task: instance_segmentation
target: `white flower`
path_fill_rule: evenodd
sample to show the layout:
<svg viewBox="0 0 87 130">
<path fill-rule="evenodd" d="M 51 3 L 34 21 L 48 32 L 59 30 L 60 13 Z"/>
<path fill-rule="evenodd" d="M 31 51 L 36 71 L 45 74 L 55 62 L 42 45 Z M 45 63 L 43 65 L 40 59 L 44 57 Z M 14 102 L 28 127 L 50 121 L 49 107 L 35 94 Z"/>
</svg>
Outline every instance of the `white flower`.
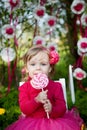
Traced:
<svg viewBox="0 0 87 130">
<path fill-rule="evenodd" d="M 78 48 L 80 52 L 85 53 L 87 53 L 87 38 L 81 38 L 77 43 Z"/>
<path fill-rule="evenodd" d="M 8 48 L 3 48 L 0 55 L 1 55 L 2 60 L 5 60 L 3 61 L 8 62 L 13 61 L 16 55 L 16 54 L 13 48 L 7 47 Z"/>
<path fill-rule="evenodd" d="M 13 26 L 8 24 L 7 24 L 3 26 L 1 32 L 4 37 L 8 39 L 9 38 L 13 38 L 14 36 L 15 30 Z"/>
<path fill-rule="evenodd" d="M 85 26 L 87 26 L 87 14 L 83 13 L 83 15 L 81 17 L 81 24 Z"/>
<path fill-rule="evenodd" d="M 71 9 L 73 13 L 77 14 L 81 14 L 84 10 L 85 8 L 85 4 L 84 0 L 74 0 L 71 5 Z"/>
<path fill-rule="evenodd" d="M 40 44 L 44 46 L 46 43 L 43 37 L 39 36 L 35 36 L 35 38 L 33 40 L 33 44 L 36 45 L 40 45 Z"/>
<path fill-rule="evenodd" d="M 57 44 L 55 43 L 48 43 L 47 46 L 47 48 L 51 51 L 57 50 L 58 48 Z"/>
<path fill-rule="evenodd" d="M 81 80 L 85 78 L 86 78 L 87 75 L 85 71 L 80 68 L 76 68 L 73 73 L 73 75 L 77 80 Z"/>
<path fill-rule="evenodd" d="M 45 15 L 45 7 L 43 6 L 37 6 L 34 11 L 34 16 L 37 20 L 44 17 Z"/>
<path fill-rule="evenodd" d="M 87 51 L 86 53 L 82 53 L 78 48 L 77 52 L 79 56 L 83 56 L 81 55 L 87 56 Z"/>
<path fill-rule="evenodd" d="M 56 17 L 54 16 L 48 16 L 48 19 L 46 21 L 47 26 L 51 28 L 54 28 L 56 24 Z"/>
<path fill-rule="evenodd" d="M 6 7 L 9 11 L 14 10 L 22 6 L 23 2 L 22 0 L 6 0 L 5 3 L 5 9 Z"/>
</svg>

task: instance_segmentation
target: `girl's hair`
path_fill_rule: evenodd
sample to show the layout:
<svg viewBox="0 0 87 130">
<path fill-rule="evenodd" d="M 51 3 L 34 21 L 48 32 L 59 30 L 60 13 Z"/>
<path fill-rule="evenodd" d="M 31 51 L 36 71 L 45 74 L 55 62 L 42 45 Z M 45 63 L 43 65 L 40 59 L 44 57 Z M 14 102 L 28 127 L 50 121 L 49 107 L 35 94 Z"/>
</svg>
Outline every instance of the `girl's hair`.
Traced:
<svg viewBox="0 0 87 130">
<path fill-rule="evenodd" d="M 24 59 L 24 63 L 26 67 L 27 61 L 28 61 L 34 56 L 40 52 L 44 51 L 46 54 L 47 52 L 47 54 L 49 57 L 49 62 L 50 60 L 50 53 L 49 49 L 48 49 L 45 47 L 41 45 L 34 45 L 36 46 L 32 46 L 26 53 L 23 58 Z M 54 73 L 54 65 L 50 65 L 51 67 L 51 71 L 49 75 L 51 75 L 51 77 Z"/>
<path fill-rule="evenodd" d="M 40 52 L 44 51 L 44 52 L 48 54 L 49 57 L 49 50 L 45 47 L 41 45 L 36 45 L 34 46 L 33 46 L 28 50 L 24 56 L 24 62 L 26 65 L 27 61 L 28 61 L 34 56 Z"/>
</svg>

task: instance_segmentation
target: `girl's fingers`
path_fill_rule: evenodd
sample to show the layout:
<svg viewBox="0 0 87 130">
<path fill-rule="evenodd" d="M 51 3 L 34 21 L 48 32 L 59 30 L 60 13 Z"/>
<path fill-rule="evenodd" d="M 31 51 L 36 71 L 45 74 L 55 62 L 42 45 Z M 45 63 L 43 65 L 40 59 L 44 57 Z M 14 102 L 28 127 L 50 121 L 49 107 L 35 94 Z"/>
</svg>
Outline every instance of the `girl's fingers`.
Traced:
<svg viewBox="0 0 87 130">
<path fill-rule="evenodd" d="M 41 92 L 40 92 L 35 99 L 36 99 L 37 102 L 40 102 L 44 104 L 46 102 L 47 98 L 47 94 L 48 90 L 46 90 Z"/>
<path fill-rule="evenodd" d="M 49 100 L 46 100 L 43 106 L 46 113 L 47 112 L 51 112 L 52 108 L 52 106 Z"/>
</svg>

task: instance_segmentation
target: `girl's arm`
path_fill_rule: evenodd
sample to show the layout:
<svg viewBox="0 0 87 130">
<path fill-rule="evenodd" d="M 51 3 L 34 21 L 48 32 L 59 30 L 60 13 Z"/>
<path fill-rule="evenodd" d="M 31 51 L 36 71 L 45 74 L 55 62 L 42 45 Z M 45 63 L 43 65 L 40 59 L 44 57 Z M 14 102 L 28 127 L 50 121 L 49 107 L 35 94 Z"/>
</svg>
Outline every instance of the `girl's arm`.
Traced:
<svg viewBox="0 0 87 130">
<path fill-rule="evenodd" d="M 42 104 L 38 102 L 34 99 L 36 98 L 29 99 L 28 91 L 27 86 L 28 85 L 21 85 L 23 86 L 19 87 L 19 103 L 20 109 L 24 114 L 29 115 L 33 113 L 35 113 L 33 112 L 37 110 L 36 109 Z"/>
<path fill-rule="evenodd" d="M 61 84 L 59 83 L 57 83 L 55 87 L 56 88 L 54 96 L 54 103 L 52 103 L 52 110 L 50 114 L 50 117 L 55 118 L 63 116 L 66 111 L 66 104 L 64 98 L 64 96 Z"/>
</svg>

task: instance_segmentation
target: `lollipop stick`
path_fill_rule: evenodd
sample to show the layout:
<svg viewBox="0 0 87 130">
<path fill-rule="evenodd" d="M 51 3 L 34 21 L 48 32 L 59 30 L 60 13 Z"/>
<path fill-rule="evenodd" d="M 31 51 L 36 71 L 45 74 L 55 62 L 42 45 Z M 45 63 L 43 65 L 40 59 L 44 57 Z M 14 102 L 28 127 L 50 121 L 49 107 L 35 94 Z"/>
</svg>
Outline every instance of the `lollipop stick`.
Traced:
<svg viewBox="0 0 87 130">
<path fill-rule="evenodd" d="M 47 117 L 49 120 L 49 113 L 47 111 Z M 42 89 L 42 93 L 44 91 L 43 87 Z"/>
<path fill-rule="evenodd" d="M 47 111 L 47 117 L 49 120 L 49 113 Z"/>
</svg>

